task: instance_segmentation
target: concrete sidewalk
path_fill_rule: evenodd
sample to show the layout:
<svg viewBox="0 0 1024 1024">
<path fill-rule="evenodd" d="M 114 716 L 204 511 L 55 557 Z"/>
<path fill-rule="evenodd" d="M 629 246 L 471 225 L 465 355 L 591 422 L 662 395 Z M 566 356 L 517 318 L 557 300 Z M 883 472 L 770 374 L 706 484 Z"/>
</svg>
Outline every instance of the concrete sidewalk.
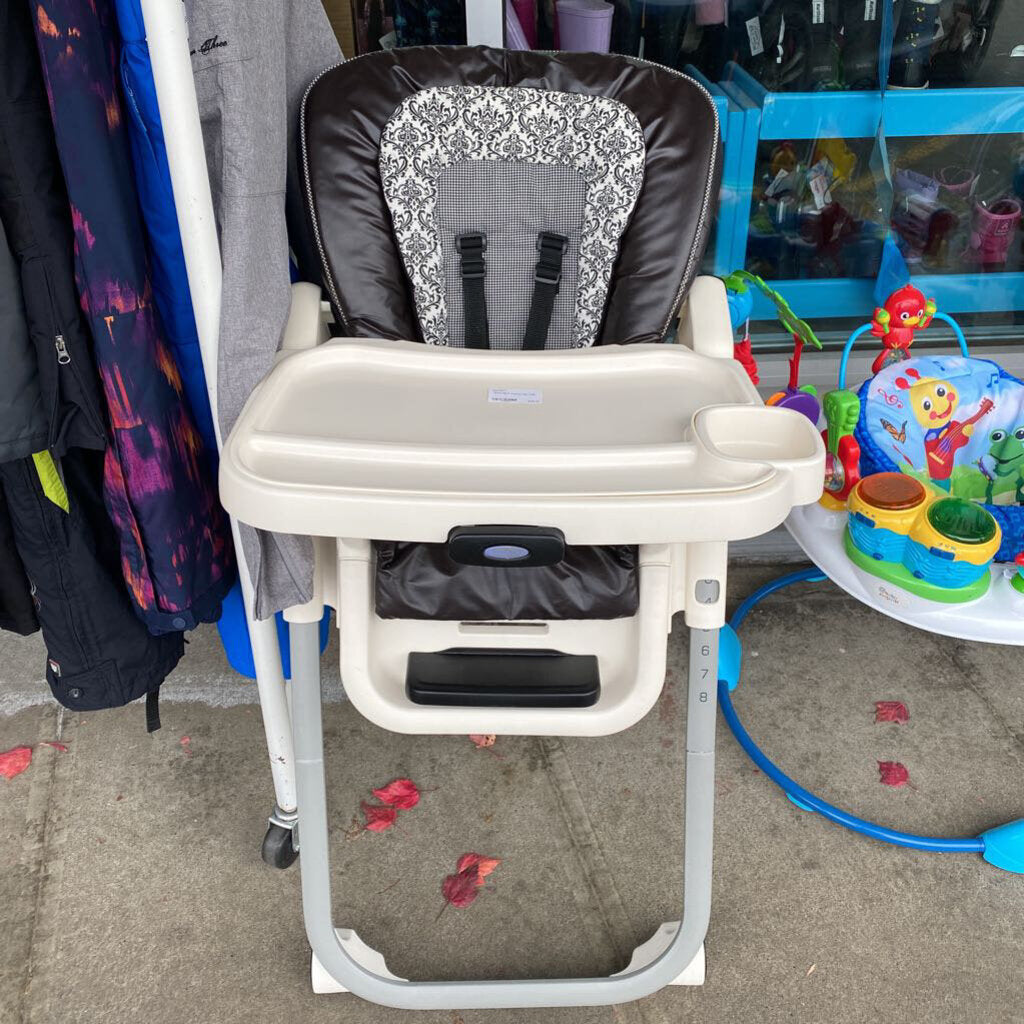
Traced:
<svg viewBox="0 0 1024 1024">
<path fill-rule="evenodd" d="M 141 706 L 87 716 L 61 712 L 44 696 L 39 639 L 0 638 L 0 684 L 8 713 L 0 718 L 0 751 L 22 743 L 34 747 L 32 766 L 11 781 L 0 780 L 0 915 L 5 943 L 0 968 L 0 1020 L 7 1024 L 220 1024 L 426 1022 L 430 1024 L 633 1022 L 986 1022 L 1024 1020 L 1024 878 L 1003 874 L 973 855 L 917 854 L 869 842 L 796 809 L 752 766 L 721 724 L 714 897 L 705 988 L 666 990 L 642 1002 L 612 1008 L 438 1013 L 393 1012 L 346 996 L 312 996 L 295 869 L 280 873 L 263 866 L 257 851 L 272 798 L 254 687 L 230 676 L 211 629 L 196 635 L 181 669 L 168 684 L 161 732 L 147 736 Z M 686 640 L 681 621 L 671 641 L 671 675 L 659 705 L 637 728 L 595 741 L 500 738 L 492 749 L 478 750 L 464 737 L 397 737 L 371 726 L 340 700 L 326 708 L 336 920 L 384 951 L 395 974 L 412 977 L 511 976 L 606 973 L 623 967 L 632 948 L 681 911 L 681 814 Z M 736 705 L 752 734 L 798 780 L 850 810 L 911 831 L 968 835 L 1024 814 L 1024 700 L 1018 651 L 964 644 L 913 631 L 853 603 L 828 583 L 780 593 L 753 615 L 744 631 L 746 663 Z M 414 779 L 425 795 L 388 833 L 345 833 L 370 789 L 401 775 Z M 442 911 L 441 880 L 470 851 L 502 858 L 476 903 Z M 874 700 L 904 700 L 911 711 L 909 725 L 873 724 Z M 878 784 L 880 759 L 905 763 L 911 784 L 895 790 Z M 772 571 L 735 571 L 732 589 L 742 596 Z"/>
</svg>

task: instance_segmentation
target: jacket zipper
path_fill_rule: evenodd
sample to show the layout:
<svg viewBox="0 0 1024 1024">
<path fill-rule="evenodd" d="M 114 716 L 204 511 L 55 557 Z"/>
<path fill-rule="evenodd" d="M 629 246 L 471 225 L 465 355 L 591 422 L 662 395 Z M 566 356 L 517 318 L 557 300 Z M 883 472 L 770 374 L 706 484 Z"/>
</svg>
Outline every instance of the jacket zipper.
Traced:
<svg viewBox="0 0 1024 1024">
<path fill-rule="evenodd" d="M 57 354 L 57 361 L 59 365 L 67 365 L 71 363 L 71 356 L 68 350 L 65 338 L 62 334 L 58 333 L 55 337 L 55 347 Z"/>
<path fill-rule="evenodd" d="M 94 408 L 89 398 L 89 389 L 81 377 L 77 363 L 73 364 L 71 354 L 65 337 L 59 326 L 59 319 L 47 262 L 43 260 L 41 265 L 47 289 L 54 335 L 54 345 L 58 367 L 70 366 L 72 374 L 80 388 L 80 401 L 76 406 L 102 437 L 107 437 L 107 430 L 101 410 Z M 53 411 L 51 415 L 50 434 L 56 429 L 56 422 L 60 404 L 60 381 L 58 376 Z"/>
<path fill-rule="evenodd" d="M 324 279 L 334 307 L 342 322 L 340 326 L 347 331 L 348 325 L 329 266 L 314 204 L 310 176 L 306 126 L 306 111 L 308 98 L 313 88 L 323 76 L 340 66 L 371 54 L 361 54 L 347 60 L 340 61 L 324 69 L 314 77 L 305 90 L 300 109 L 300 142 L 306 198 L 315 240 L 320 257 Z M 673 68 L 638 57 L 626 58 L 647 66 L 664 70 L 678 77 L 687 79 L 706 99 L 713 115 L 714 129 L 709 171 L 713 171 L 716 163 L 720 138 L 720 124 L 717 108 L 709 91 L 699 82 Z M 678 313 L 686 290 L 692 281 L 696 252 L 695 246 L 689 254 L 672 307 L 660 333 L 663 338 Z M 713 179 L 708 173 L 695 235 L 699 238 L 704 228 L 712 196 Z M 569 51 L 531 51 L 550 56 L 558 56 Z"/>
</svg>

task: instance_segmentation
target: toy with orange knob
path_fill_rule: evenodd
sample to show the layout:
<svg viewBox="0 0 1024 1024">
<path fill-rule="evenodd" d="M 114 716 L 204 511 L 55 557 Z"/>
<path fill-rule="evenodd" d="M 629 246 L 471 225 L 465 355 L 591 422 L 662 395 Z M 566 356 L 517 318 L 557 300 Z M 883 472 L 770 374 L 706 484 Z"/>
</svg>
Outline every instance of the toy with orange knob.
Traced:
<svg viewBox="0 0 1024 1024">
<path fill-rule="evenodd" d="M 848 496 L 860 479 L 860 447 L 853 434 L 859 418 L 860 403 L 856 393 L 845 389 L 828 392 L 824 397 L 823 404 L 827 427 L 822 436 L 826 446 L 826 475 L 821 504 L 828 508 L 840 509 L 845 507 Z"/>
</svg>

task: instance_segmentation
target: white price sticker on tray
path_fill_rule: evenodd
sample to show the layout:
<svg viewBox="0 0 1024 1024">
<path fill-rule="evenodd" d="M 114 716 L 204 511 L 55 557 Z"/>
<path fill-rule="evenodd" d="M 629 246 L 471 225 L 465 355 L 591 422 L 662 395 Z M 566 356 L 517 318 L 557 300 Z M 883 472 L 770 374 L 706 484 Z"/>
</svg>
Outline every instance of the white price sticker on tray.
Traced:
<svg viewBox="0 0 1024 1024">
<path fill-rule="evenodd" d="M 543 400 L 543 392 L 539 389 L 497 388 L 488 388 L 488 401 L 492 403 L 505 404 L 541 404 Z"/>
</svg>

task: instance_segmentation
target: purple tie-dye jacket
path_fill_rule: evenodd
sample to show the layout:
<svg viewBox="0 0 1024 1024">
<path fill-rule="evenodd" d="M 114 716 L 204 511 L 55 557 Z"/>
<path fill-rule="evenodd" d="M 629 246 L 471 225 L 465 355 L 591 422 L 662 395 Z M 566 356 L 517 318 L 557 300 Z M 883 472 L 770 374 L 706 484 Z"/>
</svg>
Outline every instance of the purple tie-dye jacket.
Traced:
<svg viewBox="0 0 1024 1024">
<path fill-rule="evenodd" d="M 117 79 L 119 39 L 111 0 L 33 0 L 34 23 L 75 230 L 76 279 L 83 309 L 90 323 L 109 416 L 111 439 L 106 455 L 104 489 L 108 512 L 120 536 L 122 570 L 140 615 L 154 633 L 186 629 L 218 617 L 221 600 L 234 580 L 234 563 L 227 518 L 219 504 L 206 453 L 183 395 L 180 377 L 153 301 L 143 229 L 132 173 L 125 117 L 129 115 Z"/>
</svg>

